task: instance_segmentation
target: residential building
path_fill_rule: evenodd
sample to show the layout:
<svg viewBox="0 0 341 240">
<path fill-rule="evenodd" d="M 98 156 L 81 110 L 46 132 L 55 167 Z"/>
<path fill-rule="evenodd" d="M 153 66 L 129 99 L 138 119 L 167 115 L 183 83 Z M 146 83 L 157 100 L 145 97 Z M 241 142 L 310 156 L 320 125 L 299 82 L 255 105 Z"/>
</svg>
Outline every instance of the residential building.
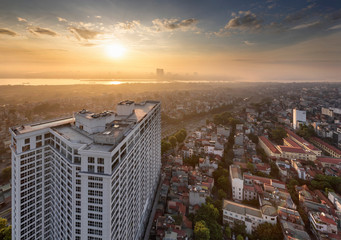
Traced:
<svg viewBox="0 0 341 240">
<path fill-rule="evenodd" d="M 240 167 L 235 165 L 230 165 L 229 169 L 230 175 L 230 179 L 232 187 L 232 196 L 233 200 L 243 201 L 243 186 L 244 185 Z"/>
<path fill-rule="evenodd" d="M 250 234 L 256 229 L 258 225 L 266 222 L 272 224 L 277 224 L 277 210 L 273 207 L 268 205 L 264 206 L 259 209 L 255 208 L 228 200 L 224 200 L 223 207 L 223 223 L 228 224 L 232 227 L 236 222 L 240 222 L 245 223 L 246 227 L 246 233 Z"/>
<path fill-rule="evenodd" d="M 76 113 L 74 117 L 14 127 L 10 129 L 12 141 L 12 239 L 86 239 L 90 240 L 111 239 L 140 239 L 143 235 L 159 179 L 161 163 L 161 132 L 160 103 L 155 101 L 148 101 L 138 104 L 131 101 L 124 101 L 117 104 L 116 112 L 108 111 L 97 114 L 84 110 Z"/>
<path fill-rule="evenodd" d="M 302 124 L 306 124 L 306 111 L 296 110 L 298 109 L 293 109 L 293 127 L 294 129 L 298 129 L 301 123 Z"/>
</svg>

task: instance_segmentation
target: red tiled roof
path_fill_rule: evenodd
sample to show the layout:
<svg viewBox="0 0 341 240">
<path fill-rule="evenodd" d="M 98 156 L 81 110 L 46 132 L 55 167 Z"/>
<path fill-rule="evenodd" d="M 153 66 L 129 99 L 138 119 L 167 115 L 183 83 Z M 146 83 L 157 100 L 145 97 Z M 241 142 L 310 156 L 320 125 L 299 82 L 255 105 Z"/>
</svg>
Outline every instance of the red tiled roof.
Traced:
<svg viewBox="0 0 341 240">
<path fill-rule="evenodd" d="M 281 146 L 277 146 L 281 149 L 282 152 L 286 152 L 299 153 L 304 153 L 302 154 L 308 153 L 306 152 L 300 147 L 301 148 L 295 147 Z"/>
<path fill-rule="evenodd" d="M 255 190 L 256 189 L 252 186 L 244 185 L 244 190 L 254 192 Z"/>
<path fill-rule="evenodd" d="M 301 146 L 294 141 L 288 137 L 283 139 L 292 147 L 299 147 Z"/>
<path fill-rule="evenodd" d="M 323 145 L 328 148 L 332 150 L 338 154 L 340 154 L 341 156 L 341 150 L 331 145 L 316 137 L 312 137 L 312 141 L 313 140 L 321 144 L 322 145 Z"/>
<path fill-rule="evenodd" d="M 320 213 L 320 218 L 322 222 L 334 225 L 336 225 L 336 222 L 332 219 L 321 214 Z"/>
<path fill-rule="evenodd" d="M 278 150 L 272 142 L 264 136 L 260 136 L 259 138 L 273 153 L 280 154 L 279 150 Z"/>
<path fill-rule="evenodd" d="M 317 160 L 321 162 L 329 163 L 334 164 L 341 164 L 341 159 L 339 158 L 323 157 L 317 157 Z"/>
<path fill-rule="evenodd" d="M 317 148 L 316 147 L 305 140 L 297 135 L 297 134 L 292 131 L 288 129 L 285 129 L 288 135 L 295 139 L 299 142 L 304 145 L 311 150 L 320 150 Z"/>
</svg>

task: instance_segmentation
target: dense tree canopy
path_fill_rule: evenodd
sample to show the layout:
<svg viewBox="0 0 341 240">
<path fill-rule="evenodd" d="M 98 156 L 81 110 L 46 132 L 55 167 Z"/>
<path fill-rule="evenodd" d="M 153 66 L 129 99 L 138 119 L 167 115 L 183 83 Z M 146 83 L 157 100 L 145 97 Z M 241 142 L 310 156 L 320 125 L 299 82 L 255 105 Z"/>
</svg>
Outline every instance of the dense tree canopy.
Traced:
<svg viewBox="0 0 341 240">
<path fill-rule="evenodd" d="M 201 220 L 203 221 L 200 221 L 196 222 L 194 229 L 194 235 L 196 240 L 209 240 L 210 238 L 210 231 L 207 227 L 205 221 Z"/>
<path fill-rule="evenodd" d="M 271 240 L 282 240 L 283 238 L 282 232 L 280 226 L 277 224 L 273 225 L 269 223 L 264 223 L 259 225 L 258 226 L 258 227 L 254 230 L 252 234 L 254 238 L 254 239 Z"/>
</svg>

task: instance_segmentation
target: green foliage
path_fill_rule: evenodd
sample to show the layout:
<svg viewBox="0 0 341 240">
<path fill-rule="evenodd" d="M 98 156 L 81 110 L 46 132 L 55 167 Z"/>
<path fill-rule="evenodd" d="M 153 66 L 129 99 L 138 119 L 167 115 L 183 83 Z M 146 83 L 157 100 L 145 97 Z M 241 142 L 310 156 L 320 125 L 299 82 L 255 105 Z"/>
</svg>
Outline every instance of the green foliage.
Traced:
<svg viewBox="0 0 341 240">
<path fill-rule="evenodd" d="M 7 224 L 8 224 L 6 219 L 0 218 L 0 239 L 3 240 L 11 240 L 11 226 L 7 226 Z"/>
<path fill-rule="evenodd" d="M 315 189 L 324 190 L 327 188 L 329 189 L 333 189 L 336 193 L 341 194 L 341 178 L 339 177 L 329 176 L 318 174 L 311 182 L 311 187 Z"/>
<path fill-rule="evenodd" d="M 283 144 L 283 137 L 284 139 L 287 135 L 287 134 L 284 128 L 282 127 L 277 127 L 273 129 L 272 129 L 269 136 L 271 140 L 278 144 Z"/>
<path fill-rule="evenodd" d="M 298 182 L 296 179 L 290 179 L 288 184 L 287 185 L 288 190 L 293 201 L 296 205 L 299 205 L 299 198 L 298 194 L 295 189 L 295 186 L 300 184 Z"/>
<path fill-rule="evenodd" d="M 172 215 L 172 217 L 175 221 L 175 225 L 181 225 L 182 223 L 182 216 L 180 215 Z"/>
<path fill-rule="evenodd" d="M 231 238 L 232 234 L 231 229 L 229 226 L 226 226 L 225 230 L 225 234 L 227 238 Z"/>
<path fill-rule="evenodd" d="M 227 197 L 227 195 L 225 191 L 221 189 L 219 189 L 218 192 L 218 199 L 226 199 Z"/>
<path fill-rule="evenodd" d="M 222 233 L 221 228 L 217 221 L 219 220 L 219 210 L 211 203 L 205 203 L 207 204 L 203 204 L 197 212 L 197 213 L 194 219 L 196 221 L 194 222 L 205 221 L 207 227 L 208 227 L 210 234 L 210 240 L 218 240 L 222 239 Z"/>
<path fill-rule="evenodd" d="M 228 170 L 225 169 L 221 167 L 217 167 L 219 168 L 213 172 L 213 177 L 215 182 L 219 181 L 217 180 L 222 176 L 226 176 L 227 178 L 228 174 Z"/>
<path fill-rule="evenodd" d="M 218 189 L 222 189 L 227 192 L 229 187 L 229 178 L 226 176 L 221 176 L 218 178 L 217 185 Z"/>
<path fill-rule="evenodd" d="M 163 154 L 170 150 L 172 146 L 171 143 L 167 142 L 169 141 L 162 140 L 161 143 L 161 150 L 162 154 Z"/>
<path fill-rule="evenodd" d="M 236 239 L 239 240 L 244 240 L 244 237 L 242 235 L 238 235 Z"/>
<path fill-rule="evenodd" d="M 1 173 L 1 180 L 2 182 L 6 182 L 10 181 L 11 177 L 11 167 L 7 167 L 3 169 Z"/>
<path fill-rule="evenodd" d="M 270 175 L 272 178 L 279 179 L 280 177 L 280 175 L 279 170 L 277 166 L 274 162 L 270 162 L 271 170 Z"/>
<path fill-rule="evenodd" d="M 171 136 L 170 138 L 169 136 L 169 143 L 173 146 L 171 147 L 175 147 L 177 144 L 177 138 L 175 136 Z"/>
<path fill-rule="evenodd" d="M 174 135 L 177 140 L 178 143 L 181 143 L 186 139 L 187 133 L 185 129 L 182 129 L 180 130 Z"/>
<path fill-rule="evenodd" d="M 248 162 L 247 165 L 248 170 L 252 172 L 252 174 L 255 170 L 255 169 L 254 165 L 250 162 Z"/>
<path fill-rule="evenodd" d="M 273 225 L 269 223 L 264 223 L 259 225 L 258 226 L 255 230 L 254 230 L 252 234 L 255 239 L 270 240 L 279 240 L 283 239 L 283 237 L 281 229 L 279 225 L 280 224 Z"/>
<path fill-rule="evenodd" d="M 201 220 L 203 221 L 200 221 L 196 222 L 194 229 L 194 235 L 196 240 L 209 240 L 210 238 L 210 231 L 207 227 L 205 221 Z"/>
<path fill-rule="evenodd" d="M 193 156 L 189 158 L 185 158 L 184 161 L 184 165 L 191 165 L 189 166 L 195 167 L 198 163 L 199 165 L 199 156 L 195 155 L 191 155 Z"/>
<path fill-rule="evenodd" d="M 314 136 L 316 136 L 316 134 L 313 126 L 311 125 L 301 125 L 298 131 L 296 131 L 297 134 L 302 137 L 306 139 L 308 139 Z"/>
<path fill-rule="evenodd" d="M 235 221 L 234 223 L 233 232 L 237 235 L 242 235 L 242 236 L 246 235 L 246 226 L 244 222 L 239 221 Z"/>
<path fill-rule="evenodd" d="M 253 143 L 258 144 L 259 141 L 258 136 L 252 133 L 251 133 L 247 135 L 248 137 Z"/>
<path fill-rule="evenodd" d="M 229 124 L 229 119 L 231 118 L 232 114 L 228 112 L 225 112 L 220 114 L 216 114 L 213 116 L 213 120 L 214 124 L 219 125 L 225 125 Z"/>
</svg>

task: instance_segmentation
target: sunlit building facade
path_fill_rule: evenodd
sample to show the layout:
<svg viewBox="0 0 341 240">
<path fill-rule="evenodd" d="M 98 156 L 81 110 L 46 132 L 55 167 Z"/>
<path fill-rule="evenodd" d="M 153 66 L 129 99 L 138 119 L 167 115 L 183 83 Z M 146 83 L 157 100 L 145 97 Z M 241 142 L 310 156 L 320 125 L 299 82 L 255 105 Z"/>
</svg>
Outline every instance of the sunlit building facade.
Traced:
<svg viewBox="0 0 341 240">
<path fill-rule="evenodd" d="M 118 104 L 116 112 L 108 111 L 97 114 L 84 110 L 76 113 L 74 117 L 10 128 L 12 144 L 12 239 L 86 239 L 90 240 L 111 239 L 140 239 L 143 235 L 159 179 L 161 164 L 161 130 L 160 103 L 155 101 L 148 101 L 137 104 L 131 101 L 125 101 Z"/>
</svg>

